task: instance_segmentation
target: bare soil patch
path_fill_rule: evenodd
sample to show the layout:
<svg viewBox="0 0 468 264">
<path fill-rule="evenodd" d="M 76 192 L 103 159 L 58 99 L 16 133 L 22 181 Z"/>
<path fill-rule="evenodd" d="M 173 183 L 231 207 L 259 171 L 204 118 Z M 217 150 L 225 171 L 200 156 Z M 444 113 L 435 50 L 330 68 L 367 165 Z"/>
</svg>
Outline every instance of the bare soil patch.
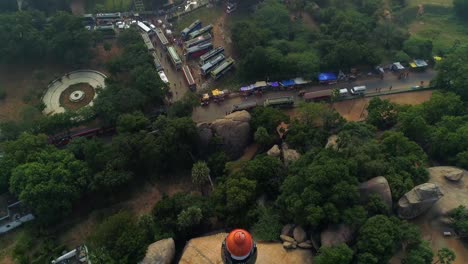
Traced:
<svg viewBox="0 0 468 264">
<path fill-rule="evenodd" d="M 10 65 L 0 65 L 0 85 L 6 90 L 6 98 L 0 101 L 0 122 L 6 121 L 19 120 L 21 119 L 21 110 L 27 105 L 26 101 L 31 105 L 38 103 L 43 93 L 47 87 L 47 83 L 71 70 L 70 68 L 64 66 L 60 66 L 49 64 L 19 65 Z"/>
<path fill-rule="evenodd" d="M 333 108 L 348 121 L 362 121 L 367 117 L 367 113 L 366 109 L 369 102 L 372 98 L 363 98 L 359 99 L 351 100 L 333 103 Z M 398 104 L 407 105 L 415 105 L 420 104 L 431 99 L 432 91 L 423 91 L 421 92 L 416 92 L 387 95 L 380 96 L 380 98 L 385 99 Z"/>
<path fill-rule="evenodd" d="M 109 74 L 105 66 L 111 59 L 116 57 L 120 55 L 122 53 L 122 49 L 118 46 L 116 40 L 114 39 L 112 40 L 106 40 L 106 42 L 111 44 L 111 49 L 107 52 L 104 48 L 104 44 L 103 43 L 99 44 L 94 48 L 93 49 L 93 53 L 94 51 L 93 57 L 90 63 L 90 67 L 101 72 L 102 72 L 107 75 Z"/>
<path fill-rule="evenodd" d="M 79 109 L 89 104 L 93 99 L 95 95 L 95 91 L 93 87 L 86 83 L 79 83 L 69 86 L 60 96 L 60 105 L 65 108 L 65 109 L 74 111 Z M 78 102 L 73 102 L 69 100 L 71 94 L 76 91 L 82 91 L 86 94 L 83 100 Z"/>
</svg>

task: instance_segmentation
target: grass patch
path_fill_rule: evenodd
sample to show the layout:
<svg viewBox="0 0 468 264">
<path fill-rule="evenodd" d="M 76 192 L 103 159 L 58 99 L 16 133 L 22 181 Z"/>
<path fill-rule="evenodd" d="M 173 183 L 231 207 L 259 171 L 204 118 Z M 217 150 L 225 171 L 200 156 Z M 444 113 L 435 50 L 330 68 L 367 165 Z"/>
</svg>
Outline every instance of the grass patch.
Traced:
<svg viewBox="0 0 468 264">
<path fill-rule="evenodd" d="M 412 0 L 408 1 L 408 3 L 409 6 L 417 6 L 421 4 L 426 5 L 437 5 L 441 6 L 452 7 L 453 5 L 453 0 Z"/>
<path fill-rule="evenodd" d="M 424 16 L 412 22 L 409 26 L 409 30 L 412 35 L 423 38 L 432 40 L 434 46 L 433 50 L 435 54 L 448 50 L 456 43 L 466 43 L 468 40 L 468 32 L 467 25 L 460 21 L 452 14 L 443 15 L 441 14 L 425 14 Z"/>
<path fill-rule="evenodd" d="M 201 21 L 203 26 L 210 24 L 214 24 L 219 17 L 223 15 L 224 9 L 221 7 L 215 6 L 217 7 L 204 7 L 200 8 L 181 17 L 175 19 L 174 26 L 177 32 L 181 31 L 192 23 L 198 19 Z"/>
<path fill-rule="evenodd" d="M 129 11 L 133 2 L 133 0 L 87 0 L 86 3 L 86 10 L 89 12 L 97 11 L 102 12 L 110 12 L 125 11 Z"/>
<path fill-rule="evenodd" d="M 237 72 L 236 73 L 236 69 L 234 69 L 227 73 L 219 79 L 214 82 L 210 89 L 218 89 L 222 90 L 227 89 L 233 92 L 237 92 L 241 86 L 246 85 L 240 79 Z M 235 67 L 239 67 L 239 64 L 236 64 Z M 236 63 L 238 63 L 237 60 Z"/>
</svg>

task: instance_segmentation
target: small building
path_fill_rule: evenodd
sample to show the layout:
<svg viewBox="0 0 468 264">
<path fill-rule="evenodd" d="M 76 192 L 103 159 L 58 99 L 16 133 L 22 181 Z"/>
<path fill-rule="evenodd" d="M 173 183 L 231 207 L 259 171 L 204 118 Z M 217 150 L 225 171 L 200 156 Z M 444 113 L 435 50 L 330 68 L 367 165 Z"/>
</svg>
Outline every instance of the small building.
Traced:
<svg viewBox="0 0 468 264">
<path fill-rule="evenodd" d="M 56 259 L 51 262 L 53 264 L 91 264 L 90 260 L 89 259 L 89 255 L 87 247 L 84 245 L 82 245 L 69 252 L 63 254 L 63 255 Z"/>
<path fill-rule="evenodd" d="M 18 227 L 27 222 L 34 220 L 35 218 L 28 208 L 19 201 L 7 206 L 5 215 L 0 215 L 0 234 L 8 233 L 9 231 Z"/>
</svg>

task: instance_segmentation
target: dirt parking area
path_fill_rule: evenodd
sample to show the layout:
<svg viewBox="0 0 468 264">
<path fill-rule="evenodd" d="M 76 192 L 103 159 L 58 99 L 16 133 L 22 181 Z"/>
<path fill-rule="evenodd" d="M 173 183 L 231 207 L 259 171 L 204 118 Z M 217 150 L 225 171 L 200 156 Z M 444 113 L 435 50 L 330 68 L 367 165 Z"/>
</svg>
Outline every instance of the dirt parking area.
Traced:
<svg viewBox="0 0 468 264">
<path fill-rule="evenodd" d="M 344 117 L 347 121 L 361 121 L 365 119 L 367 115 L 366 109 L 369 102 L 372 98 L 362 98 L 360 99 L 343 101 L 334 103 L 333 108 Z M 380 96 L 381 100 L 382 99 L 390 100 L 391 102 L 403 105 L 417 105 L 429 100 L 432 95 L 432 91 L 423 91 L 421 92 L 414 92 L 397 94 Z"/>
</svg>

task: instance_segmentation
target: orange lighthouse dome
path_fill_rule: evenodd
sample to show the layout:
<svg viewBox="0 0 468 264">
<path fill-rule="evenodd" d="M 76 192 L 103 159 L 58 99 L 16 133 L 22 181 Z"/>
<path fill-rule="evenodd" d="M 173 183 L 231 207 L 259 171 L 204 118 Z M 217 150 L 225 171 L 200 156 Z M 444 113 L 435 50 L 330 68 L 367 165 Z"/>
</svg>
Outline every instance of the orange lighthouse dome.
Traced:
<svg viewBox="0 0 468 264">
<path fill-rule="evenodd" d="M 235 229 L 227 236 L 226 241 L 226 246 L 228 251 L 231 255 L 232 258 L 239 260 L 243 259 L 249 256 L 254 247 L 254 243 L 252 238 L 250 234 L 246 231 L 242 229 Z"/>
</svg>

